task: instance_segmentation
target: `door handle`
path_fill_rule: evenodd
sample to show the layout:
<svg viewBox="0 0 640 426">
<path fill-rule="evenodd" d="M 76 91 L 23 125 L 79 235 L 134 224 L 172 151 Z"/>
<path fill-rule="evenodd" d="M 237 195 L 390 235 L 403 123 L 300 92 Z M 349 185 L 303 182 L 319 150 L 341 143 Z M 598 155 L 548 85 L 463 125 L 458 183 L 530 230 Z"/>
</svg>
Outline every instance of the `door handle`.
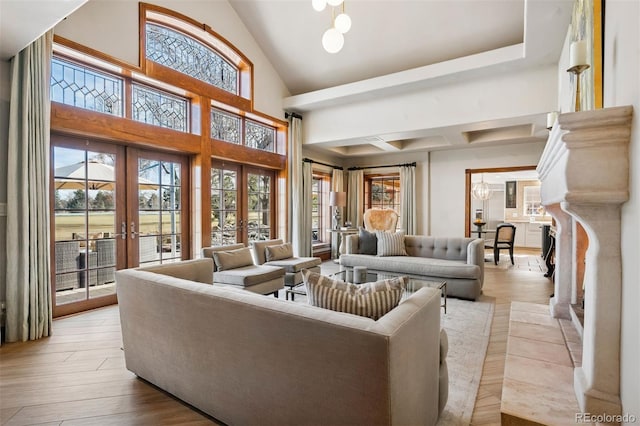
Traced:
<svg viewBox="0 0 640 426">
<path fill-rule="evenodd" d="M 135 239 L 137 234 L 139 234 L 136 230 L 135 226 L 135 222 L 132 221 L 131 224 L 131 230 L 130 228 L 131 234 L 131 239 Z"/>
<path fill-rule="evenodd" d="M 126 222 L 124 221 L 122 222 L 121 223 L 121 232 L 118 234 L 114 234 L 115 237 L 121 237 L 123 240 L 127 238 L 127 229 Z"/>
</svg>

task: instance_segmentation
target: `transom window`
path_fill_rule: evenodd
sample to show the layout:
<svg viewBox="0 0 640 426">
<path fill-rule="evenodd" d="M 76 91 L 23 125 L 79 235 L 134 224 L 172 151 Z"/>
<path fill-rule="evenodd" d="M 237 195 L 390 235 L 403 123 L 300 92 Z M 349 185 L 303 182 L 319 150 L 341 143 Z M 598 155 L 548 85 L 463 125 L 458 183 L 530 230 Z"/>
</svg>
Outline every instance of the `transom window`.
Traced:
<svg viewBox="0 0 640 426">
<path fill-rule="evenodd" d="M 241 117 L 215 109 L 212 109 L 211 116 L 211 136 L 212 138 L 236 144 L 241 144 Z"/>
<path fill-rule="evenodd" d="M 276 152 L 276 130 L 274 127 L 228 112 L 217 109 L 212 107 L 211 116 L 211 136 L 212 138 L 236 144 L 241 144 L 244 138 L 244 145 L 248 147 L 265 151 L 272 152 Z"/>
<path fill-rule="evenodd" d="M 239 91 L 238 82 L 238 69 L 232 65 L 214 50 L 192 38 L 172 29 L 152 23 L 146 23 L 146 57 L 155 62 L 210 84 L 226 91 L 237 95 Z"/>
<path fill-rule="evenodd" d="M 132 84 L 132 118 L 137 121 L 173 129 L 184 132 L 188 131 L 188 125 L 189 121 L 188 112 L 188 101 L 183 98 L 169 94 L 165 92 L 136 84 Z"/>
<path fill-rule="evenodd" d="M 249 120 L 245 120 L 245 142 L 246 146 L 253 148 L 271 152 L 275 152 L 275 147 L 276 133 L 273 127 Z"/>
<path fill-rule="evenodd" d="M 51 100 L 60 103 L 111 115 L 123 116 L 123 79 L 77 64 L 57 58 L 53 58 L 51 66 L 50 95 Z"/>
</svg>

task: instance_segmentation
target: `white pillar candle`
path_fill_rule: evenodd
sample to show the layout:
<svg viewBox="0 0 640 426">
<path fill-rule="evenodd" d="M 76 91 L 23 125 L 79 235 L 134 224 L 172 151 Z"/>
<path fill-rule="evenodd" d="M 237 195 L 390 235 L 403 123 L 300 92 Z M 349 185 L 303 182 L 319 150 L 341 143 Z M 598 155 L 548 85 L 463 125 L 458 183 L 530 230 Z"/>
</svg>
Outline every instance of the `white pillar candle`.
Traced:
<svg viewBox="0 0 640 426">
<path fill-rule="evenodd" d="M 570 50 L 570 68 L 579 65 L 588 65 L 587 58 L 587 45 L 586 40 L 581 40 L 577 41 L 571 43 Z"/>
<path fill-rule="evenodd" d="M 558 114 L 556 111 L 552 111 L 554 112 L 549 112 L 547 115 L 547 129 L 551 129 L 557 120 Z"/>
</svg>

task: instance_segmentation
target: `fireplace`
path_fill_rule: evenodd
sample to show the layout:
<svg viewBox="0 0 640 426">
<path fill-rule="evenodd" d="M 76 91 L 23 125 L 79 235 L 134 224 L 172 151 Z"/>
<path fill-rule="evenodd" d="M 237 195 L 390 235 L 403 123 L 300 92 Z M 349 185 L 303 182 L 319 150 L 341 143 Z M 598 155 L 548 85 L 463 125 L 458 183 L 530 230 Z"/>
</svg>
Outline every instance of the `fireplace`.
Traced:
<svg viewBox="0 0 640 426">
<path fill-rule="evenodd" d="M 556 221 L 556 266 L 554 280 L 554 295 L 550 302 L 551 316 L 558 318 L 572 319 L 581 333 L 583 345 L 581 365 L 574 370 L 574 388 L 581 410 L 594 414 L 621 414 L 620 387 L 620 319 L 622 270 L 621 265 L 621 207 L 628 199 L 628 148 L 630 140 L 632 107 L 618 107 L 598 110 L 561 114 L 551 132 L 537 169 L 541 182 L 542 203 Z M 580 328 L 578 315 L 572 305 L 581 305 L 584 300 L 583 329 Z M 582 298 L 582 284 L 585 292 Z"/>
</svg>

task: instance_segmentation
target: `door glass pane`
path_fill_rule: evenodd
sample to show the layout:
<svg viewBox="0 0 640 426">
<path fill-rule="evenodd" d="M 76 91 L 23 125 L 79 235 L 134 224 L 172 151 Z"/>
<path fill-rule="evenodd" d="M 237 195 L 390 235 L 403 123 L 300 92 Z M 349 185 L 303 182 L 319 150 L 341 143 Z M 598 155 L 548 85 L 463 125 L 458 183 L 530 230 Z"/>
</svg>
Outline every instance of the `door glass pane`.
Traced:
<svg viewBox="0 0 640 426">
<path fill-rule="evenodd" d="M 211 173 L 211 246 L 237 243 L 238 221 L 237 200 L 238 196 L 237 185 L 237 172 L 234 170 L 226 170 L 222 168 L 212 168 Z"/>
<path fill-rule="evenodd" d="M 53 147 L 54 185 L 54 226 L 55 230 L 54 259 L 56 304 L 61 305 L 115 293 L 115 283 L 112 274 L 100 274 L 100 266 L 115 266 L 116 199 L 115 174 L 116 159 L 114 154 L 69 148 Z"/>
<path fill-rule="evenodd" d="M 179 236 L 181 232 L 180 210 L 181 208 L 180 193 L 180 164 L 168 161 L 158 161 L 150 159 L 140 158 L 138 164 L 138 181 L 139 207 L 138 226 L 139 238 L 138 242 L 139 260 L 139 265 L 164 263 L 181 259 L 182 255 Z"/>
<path fill-rule="evenodd" d="M 248 227 L 248 238 L 250 241 L 271 239 L 270 219 L 271 211 L 270 205 L 271 177 L 267 175 L 249 173 L 247 187 L 248 219 L 247 225 Z"/>
</svg>

